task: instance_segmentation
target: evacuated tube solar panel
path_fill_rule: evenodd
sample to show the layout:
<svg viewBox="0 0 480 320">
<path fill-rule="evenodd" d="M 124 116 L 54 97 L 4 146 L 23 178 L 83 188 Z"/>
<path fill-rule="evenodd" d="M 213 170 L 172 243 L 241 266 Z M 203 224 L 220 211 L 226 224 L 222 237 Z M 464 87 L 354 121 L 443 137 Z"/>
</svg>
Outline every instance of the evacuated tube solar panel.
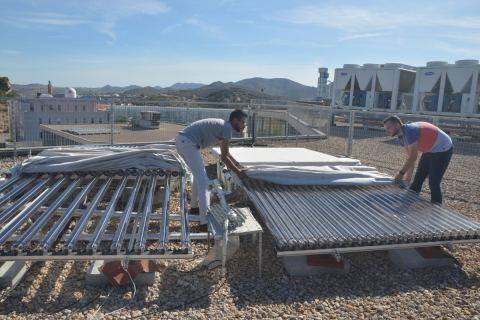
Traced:
<svg viewBox="0 0 480 320">
<path fill-rule="evenodd" d="M 135 250 L 131 250 L 123 243 L 129 239 L 137 240 L 136 246 L 141 248 L 141 255 L 191 255 L 191 245 L 188 225 L 188 220 L 185 216 L 186 210 L 178 212 L 179 220 L 178 239 L 167 237 L 168 228 L 164 230 L 163 224 L 170 224 L 170 214 L 151 220 L 154 193 L 156 189 L 157 181 L 170 185 L 170 179 L 178 179 L 182 181 L 181 188 L 185 188 L 185 177 L 178 172 L 157 169 L 145 170 L 136 170 L 128 169 L 109 172 L 87 172 L 39 174 L 24 174 L 0 185 L 0 256 L 7 256 L 13 260 L 19 256 L 25 255 L 35 260 L 34 256 L 58 255 L 84 257 L 87 261 L 91 255 L 103 254 L 112 256 L 122 254 L 139 255 Z M 160 239 L 155 232 L 150 231 L 153 224 L 160 224 L 162 235 L 162 247 L 157 250 L 155 245 Z M 140 209 L 142 185 L 148 186 L 148 202 Z M 132 227 L 137 216 L 142 221 L 141 229 L 135 237 Z M 171 194 L 168 187 L 163 192 L 163 201 L 168 203 Z M 66 230 L 74 220 L 73 230 Z M 179 198 L 187 196 L 183 190 Z M 167 205 L 161 210 L 168 210 Z M 106 204 L 105 208 L 101 207 L 102 203 Z"/>
<path fill-rule="evenodd" d="M 480 223 L 459 214 L 449 209 L 437 205 L 433 205 L 413 192 L 394 185 L 386 186 L 349 187 L 305 186 L 283 186 L 251 179 L 244 179 L 244 185 L 248 196 L 275 239 L 278 251 L 349 248 L 354 247 L 387 246 L 426 242 L 466 240 L 475 240 L 480 238 Z"/>
</svg>

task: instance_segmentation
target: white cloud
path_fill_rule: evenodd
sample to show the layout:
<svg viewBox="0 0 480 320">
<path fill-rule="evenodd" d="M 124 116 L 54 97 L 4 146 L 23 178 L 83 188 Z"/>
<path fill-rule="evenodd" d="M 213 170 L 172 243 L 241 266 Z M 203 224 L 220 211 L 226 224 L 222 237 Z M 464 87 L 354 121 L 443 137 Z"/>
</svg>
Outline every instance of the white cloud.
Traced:
<svg viewBox="0 0 480 320">
<path fill-rule="evenodd" d="M 189 18 L 185 20 L 185 23 L 203 32 L 209 36 L 211 37 L 223 39 L 224 35 L 221 29 L 221 28 L 218 27 L 198 18 L 194 16 Z"/>
<path fill-rule="evenodd" d="M 369 38 L 373 38 L 380 37 L 388 35 L 388 33 L 362 33 L 358 34 L 351 34 L 344 36 L 341 37 L 337 40 L 341 41 L 352 40 Z"/>
<path fill-rule="evenodd" d="M 372 7 L 348 5 L 339 5 L 317 4 L 319 5 L 302 6 L 294 8 L 288 12 L 284 12 L 277 15 L 280 20 L 296 24 L 317 25 L 349 32 L 356 32 L 368 30 L 384 30 L 416 26 L 429 27 L 446 27 L 472 29 L 480 29 L 480 16 L 472 16 L 468 15 L 452 18 L 449 14 L 448 8 L 440 8 L 433 6 L 417 6 L 413 7 L 405 6 L 401 7 L 389 5 L 382 6 L 378 4 Z M 424 14 L 428 11 L 428 17 Z"/>
<path fill-rule="evenodd" d="M 469 43 L 476 44 L 480 45 L 480 33 L 472 33 L 465 34 L 451 33 L 440 33 L 435 35 L 435 37 L 440 38 L 447 39 L 451 41 L 460 42 L 464 42 Z"/>
<path fill-rule="evenodd" d="M 155 0 L 124 0 L 108 1 L 81 0 L 77 1 L 66 2 L 64 7 L 57 10 L 63 10 L 64 13 L 50 12 L 41 12 L 10 14 L 8 18 L 3 21 L 18 28 L 26 28 L 31 29 L 41 27 L 49 28 L 47 30 L 57 27 L 64 27 L 84 25 L 93 26 L 94 29 L 108 36 L 111 41 L 115 41 L 117 37 L 115 30 L 117 25 L 120 20 L 133 16 L 140 15 L 149 15 L 153 16 L 167 12 L 170 9 L 163 2 Z M 71 15 L 67 12 L 75 12 Z"/>
<path fill-rule="evenodd" d="M 60 14 L 52 12 L 37 12 L 33 13 L 25 13 L 18 17 L 11 15 L 4 21 L 14 26 L 19 27 L 33 29 L 31 28 L 46 27 L 44 28 L 61 27 L 76 26 L 91 23 L 91 20 L 83 17 L 64 14 Z"/>
<path fill-rule="evenodd" d="M 472 29 L 480 29 L 480 15 L 475 17 L 460 17 L 453 19 L 445 17 L 429 19 L 425 19 L 421 24 L 426 25 L 437 26 L 457 28 Z"/>
<path fill-rule="evenodd" d="M 87 10 L 87 14 L 95 17 L 98 19 L 97 30 L 102 33 L 106 34 L 113 42 L 117 39 L 115 31 L 116 26 L 119 20 L 132 16 L 139 15 L 157 15 L 169 11 L 169 8 L 162 2 L 154 0 L 117 0 L 119 1 L 114 1 L 109 5 L 108 3 L 95 1 L 86 6 Z"/>
<path fill-rule="evenodd" d="M 454 46 L 453 44 L 442 41 L 431 41 L 433 42 L 429 45 L 433 48 L 437 50 L 456 55 L 458 59 L 465 59 L 465 57 L 477 58 L 478 60 L 478 55 L 480 51 L 480 44 L 475 47 L 468 47 L 456 44 Z"/>
<path fill-rule="evenodd" d="M 287 23 L 310 26 L 318 26 L 333 31 L 333 35 L 340 42 L 350 40 L 377 38 L 389 35 L 392 41 L 415 44 L 419 47 L 425 47 L 425 42 L 432 37 L 442 37 L 435 32 L 443 32 L 448 33 L 449 41 L 459 44 L 459 48 L 464 48 L 467 52 L 472 43 L 478 43 L 480 37 L 475 37 L 474 32 L 480 30 L 480 16 L 478 12 L 470 11 L 460 14 L 452 8 L 452 3 L 444 3 L 438 4 L 434 3 L 426 4 L 420 3 L 414 6 L 404 4 L 381 2 L 374 5 L 343 5 L 336 3 L 332 5 L 331 2 L 297 7 L 290 10 L 275 14 L 276 19 Z M 454 49 L 454 45 L 450 49 L 445 50 Z"/>
<path fill-rule="evenodd" d="M 321 41 L 296 40 L 280 39 L 270 39 L 262 41 L 240 42 L 236 42 L 229 44 L 233 47 L 243 47 L 247 48 L 252 47 L 267 47 L 271 46 L 288 47 L 292 47 L 296 48 L 300 47 L 319 48 L 323 48 L 332 47 L 332 44 L 327 44 Z"/>
<path fill-rule="evenodd" d="M 40 24 L 54 26 L 73 26 L 82 24 L 86 24 L 91 21 L 83 19 L 73 17 L 63 16 L 62 17 L 56 16 L 46 17 L 48 16 L 33 16 L 31 17 L 19 18 L 24 22 L 34 24 Z"/>
<path fill-rule="evenodd" d="M 281 20 L 297 24 L 312 25 L 317 25 L 349 32 L 373 28 L 384 28 L 392 26 L 383 12 L 371 10 L 361 7 L 346 5 L 313 5 L 311 6 L 303 6 L 292 9 L 290 12 L 278 16 Z"/>
</svg>

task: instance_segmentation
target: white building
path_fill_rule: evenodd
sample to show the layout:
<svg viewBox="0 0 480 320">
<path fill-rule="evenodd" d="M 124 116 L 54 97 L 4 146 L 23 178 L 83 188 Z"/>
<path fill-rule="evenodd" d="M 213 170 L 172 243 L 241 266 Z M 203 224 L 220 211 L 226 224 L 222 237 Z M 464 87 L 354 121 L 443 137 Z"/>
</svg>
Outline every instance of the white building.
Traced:
<svg viewBox="0 0 480 320">
<path fill-rule="evenodd" d="M 454 65 L 441 61 L 433 61 L 429 62 L 423 67 L 419 67 L 417 71 L 413 110 L 425 113 L 447 114 L 480 115 L 479 103 L 480 89 L 479 79 L 480 65 L 478 60 L 457 60 Z"/>
<path fill-rule="evenodd" d="M 334 90 L 332 100 L 332 106 L 355 108 L 399 111 L 401 110 L 405 111 L 412 110 L 415 81 L 415 71 L 413 67 L 401 64 L 393 63 L 387 63 L 383 65 L 375 64 L 365 64 L 362 66 L 354 64 L 346 64 L 342 67 L 335 70 Z"/>
<path fill-rule="evenodd" d="M 109 112 L 103 111 L 97 111 L 97 103 L 95 99 L 75 98 L 77 93 L 66 88 L 66 98 L 55 98 L 50 95 L 41 95 L 37 98 L 22 98 L 14 103 L 10 115 L 10 123 L 14 123 L 17 141 L 26 141 L 33 142 L 42 140 L 40 126 L 42 124 L 60 124 L 64 125 L 85 124 L 106 124 L 110 122 L 110 116 Z"/>
<path fill-rule="evenodd" d="M 329 98 L 329 93 L 328 86 L 327 82 L 329 77 L 328 68 L 319 68 L 318 70 L 319 74 L 317 88 L 317 98 L 320 99 L 325 99 Z"/>
<path fill-rule="evenodd" d="M 460 60 L 451 65 L 446 62 L 436 61 L 429 62 L 423 67 L 413 67 L 397 63 L 375 64 L 366 64 L 362 66 L 354 64 L 346 64 L 341 68 L 335 69 L 335 77 L 332 101 L 332 107 L 361 108 L 359 109 L 397 111 L 470 116 L 480 116 L 480 65 L 478 60 Z"/>
</svg>

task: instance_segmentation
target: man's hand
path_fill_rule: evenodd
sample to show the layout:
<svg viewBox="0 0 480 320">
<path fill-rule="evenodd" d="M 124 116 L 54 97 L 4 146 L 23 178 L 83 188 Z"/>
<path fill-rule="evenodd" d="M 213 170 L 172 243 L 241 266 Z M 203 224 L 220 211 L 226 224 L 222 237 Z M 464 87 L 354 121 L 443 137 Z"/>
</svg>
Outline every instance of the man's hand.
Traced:
<svg viewBox="0 0 480 320">
<path fill-rule="evenodd" d="M 238 169 L 238 175 L 244 177 L 242 176 L 246 176 L 246 172 L 248 169 L 248 168 L 244 166 L 240 166 L 236 169 Z"/>
</svg>

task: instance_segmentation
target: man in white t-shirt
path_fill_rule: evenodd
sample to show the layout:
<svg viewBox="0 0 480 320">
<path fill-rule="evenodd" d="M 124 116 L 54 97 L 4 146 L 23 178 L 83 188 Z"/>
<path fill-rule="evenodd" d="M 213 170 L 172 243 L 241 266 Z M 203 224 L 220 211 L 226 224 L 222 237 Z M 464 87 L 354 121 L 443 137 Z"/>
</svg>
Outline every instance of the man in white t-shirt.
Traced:
<svg viewBox="0 0 480 320">
<path fill-rule="evenodd" d="M 189 167 L 193 175 L 192 184 L 191 206 L 190 211 L 191 214 L 200 214 L 200 224 L 204 225 L 203 229 L 206 229 L 207 218 L 206 218 L 210 200 L 208 188 L 209 182 L 201 154 L 201 150 L 213 146 L 220 142 L 221 156 L 221 160 L 227 167 L 238 175 L 242 175 L 246 169 L 242 166 L 233 158 L 229 152 L 229 144 L 232 137 L 232 130 L 239 132 L 244 131 L 247 114 L 240 110 L 235 110 L 230 114 L 228 122 L 222 119 L 205 119 L 194 122 L 179 132 L 176 138 L 176 146 L 177 150 Z"/>
</svg>

